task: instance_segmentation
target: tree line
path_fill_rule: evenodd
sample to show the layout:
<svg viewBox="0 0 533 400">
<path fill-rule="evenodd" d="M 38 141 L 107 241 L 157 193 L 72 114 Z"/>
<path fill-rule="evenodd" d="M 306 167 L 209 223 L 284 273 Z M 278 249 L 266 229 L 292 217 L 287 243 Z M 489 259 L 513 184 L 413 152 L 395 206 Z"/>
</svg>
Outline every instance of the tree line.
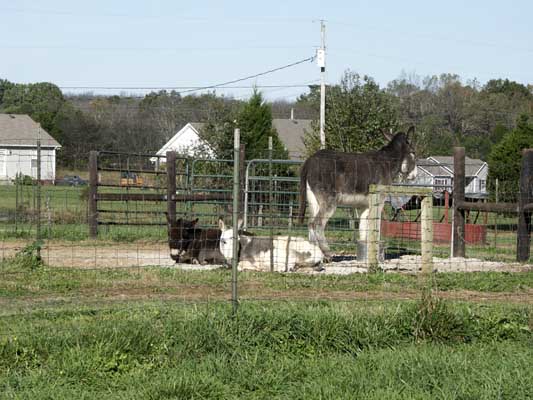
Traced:
<svg viewBox="0 0 533 400">
<path fill-rule="evenodd" d="M 174 91 L 153 92 L 141 97 L 122 95 L 104 96 L 88 93 L 80 95 L 63 94 L 57 86 L 51 83 L 18 84 L 0 79 L 0 112 L 29 114 L 63 146 L 57 158 L 60 166 L 73 168 L 85 166 L 89 149 L 150 153 L 157 151 L 163 144 L 188 122 L 205 122 L 201 134 L 219 156 L 230 156 L 234 127 L 240 127 L 243 142 L 247 145 L 247 158 L 265 157 L 269 135 L 274 137 L 274 157 L 285 158 L 287 154 L 272 125 L 272 118 L 289 118 L 292 108 L 297 118 L 313 119 L 312 128 L 305 136 L 306 152 L 311 153 L 319 147 L 318 123 L 319 107 L 319 86 L 310 86 L 309 91 L 294 101 L 265 102 L 262 94 L 256 90 L 248 101 L 211 93 L 184 96 Z M 517 155 L 508 148 L 519 145 L 533 147 L 530 117 L 533 113 L 533 86 L 528 86 L 505 79 L 493 79 L 482 85 L 476 80 L 465 82 L 456 74 L 422 77 L 412 74 L 403 74 L 382 88 L 373 78 L 347 70 L 338 83 L 327 86 L 326 107 L 326 147 L 346 151 L 363 151 L 375 148 L 383 144 L 382 130 L 395 130 L 414 125 L 417 129 L 416 149 L 419 157 L 431 155 L 451 155 L 453 146 L 464 146 L 469 157 L 505 164 L 505 154 Z M 499 167 L 491 166 L 491 171 L 496 171 Z"/>
</svg>

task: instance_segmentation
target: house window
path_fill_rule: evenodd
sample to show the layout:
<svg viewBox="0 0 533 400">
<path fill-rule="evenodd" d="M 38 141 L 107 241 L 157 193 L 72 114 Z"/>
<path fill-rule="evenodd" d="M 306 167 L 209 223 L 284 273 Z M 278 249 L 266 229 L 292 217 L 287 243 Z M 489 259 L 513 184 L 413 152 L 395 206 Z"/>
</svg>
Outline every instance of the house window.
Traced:
<svg viewBox="0 0 533 400">
<path fill-rule="evenodd" d="M 31 159 L 31 166 L 32 170 L 33 168 L 37 168 L 37 159 Z"/>
<path fill-rule="evenodd" d="M 439 178 L 435 178 L 434 185 L 438 187 L 442 187 L 447 185 L 447 180 L 445 179 Z"/>
<path fill-rule="evenodd" d="M 486 191 L 486 180 L 480 180 L 480 191 L 482 192 Z"/>
</svg>

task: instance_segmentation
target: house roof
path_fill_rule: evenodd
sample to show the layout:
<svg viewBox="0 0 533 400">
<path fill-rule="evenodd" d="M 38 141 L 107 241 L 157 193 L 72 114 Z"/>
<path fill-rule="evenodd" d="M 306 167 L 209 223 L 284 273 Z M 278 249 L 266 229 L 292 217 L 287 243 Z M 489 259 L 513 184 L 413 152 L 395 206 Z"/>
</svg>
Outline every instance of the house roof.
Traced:
<svg viewBox="0 0 533 400">
<path fill-rule="evenodd" d="M 41 138 L 41 146 L 46 147 L 61 147 L 61 145 L 34 121 L 27 115 L 17 114 L 0 114 L 0 146 L 5 146 L 12 147 L 17 146 L 32 147 L 36 147 L 39 134 Z"/>
<path fill-rule="evenodd" d="M 431 158 L 417 160 L 417 167 L 424 170 L 432 176 L 441 177 L 453 177 L 453 168 L 450 170 L 441 165 L 435 160 Z"/>
<path fill-rule="evenodd" d="M 482 168 L 487 163 L 479 159 L 472 159 L 465 155 L 465 176 L 476 176 Z M 453 156 L 432 156 L 427 159 L 432 159 L 439 163 L 447 169 L 453 174 L 454 168 L 454 160 Z"/>
<path fill-rule="evenodd" d="M 418 167 L 424 170 L 432 176 L 437 177 L 453 177 L 454 167 L 454 160 L 452 156 L 431 156 L 427 158 L 417 160 L 417 167 Z M 465 175 L 470 177 L 478 175 L 478 174 L 483 167 L 487 165 L 486 162 L 479 159 L 473 159 L 465 156 Z"/>
<path fill-rule="evenodd" d="M 186 124 L 171 138 L 165 144 L 161 149 L 157 151 L 156 155 L 165 156 L 166 152 L 172 149 L 176 150 L 184 143 L 180 143 L 180 139 L 184 139 L 181 137 L 186 134 L 191 129 L 197 137 L 199 142 L 203 143 L 210 148 L 209 143 L 202 139 L 199 134 L 201 130 L 205 123 L 191 122 Z"/>
<path fill-rule="evenodd" d="M 280 139 L 288 151 L 291 159 L 302 158 L 305 152 L 305 146 L 303 141 L 304 135 L 306 131 L 311 131 L 311 120 L 305 119 L 273 119 L 273 126 L 276 130 Z"/>
</svg>

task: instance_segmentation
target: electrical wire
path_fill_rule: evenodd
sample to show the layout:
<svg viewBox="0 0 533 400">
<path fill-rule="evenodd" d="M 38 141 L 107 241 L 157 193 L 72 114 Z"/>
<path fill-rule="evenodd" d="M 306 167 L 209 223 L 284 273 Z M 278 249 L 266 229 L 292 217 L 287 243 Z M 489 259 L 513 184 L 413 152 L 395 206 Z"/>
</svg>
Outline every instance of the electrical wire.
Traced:
<svg viewBox="0 0 533 400">
<path fill-rule="evenodd" d="M 310 62 L 314 60 L 316 56 L 312 56 L 280 67 L 275 68 L 256 74 L 226 82 L 194 89 L 190 89 L 179 92 L 180 94 L 184 93 L 188 93 L 200 90 L 204 90 L 216 88 L 236 83 L 255 78 L 269 74 L 301 64 L 306 62 Z"/>
<path fill-rule="evenodd" d="M 205 88 L 204 86 L 57 86 L 61 89 L 72 89 L 95 90 L 201 90 Z M 227 86 L 217 85 L 216 88 L 231 89 L 242 89 L 265 88 L 269 89 L 272 88 L 305 88 L 309 86 L 306 84 L 289 84 L 285 85 L 264 85 L 242 86 Z"/>
</svg>

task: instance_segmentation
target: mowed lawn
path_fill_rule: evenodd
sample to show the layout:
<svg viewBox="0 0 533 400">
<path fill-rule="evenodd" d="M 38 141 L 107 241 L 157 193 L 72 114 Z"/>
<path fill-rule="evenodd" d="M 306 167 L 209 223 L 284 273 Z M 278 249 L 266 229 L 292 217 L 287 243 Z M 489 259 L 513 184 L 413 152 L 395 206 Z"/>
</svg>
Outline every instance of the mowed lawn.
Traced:
<svg viewBox="0 0 533 400">
<path fill-rule="evenodd" d="M 430 281 L 421 282 L 416 276 L 397 274 L 371 274 L 343 276 L 314 276 L 260 273 L 243 273 L 239 275 L 241 303 L 235 315 L 229 301 L 231 271 L 184 271 L 151 267 L 98 270 L 80 270 L 41 266 L 31 260 L 16 258 L 0 264 L 0 399 L 340 399 L 527 399 L 533 397 L 533 311 L 532 302 L 533 272 L 511 273 L 437 274 Z M 432 292 L 420 287 L 431 282 Z"/>
</svg>

